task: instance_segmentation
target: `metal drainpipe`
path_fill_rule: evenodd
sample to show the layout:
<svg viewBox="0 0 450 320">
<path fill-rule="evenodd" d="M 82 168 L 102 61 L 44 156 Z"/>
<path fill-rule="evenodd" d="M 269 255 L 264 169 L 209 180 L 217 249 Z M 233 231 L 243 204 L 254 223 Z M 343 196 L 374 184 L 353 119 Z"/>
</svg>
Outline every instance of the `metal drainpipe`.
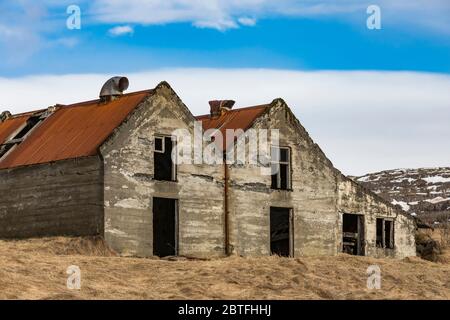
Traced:
<svg viewBox="0 0 450 320">
<path fill-rule="evenodd" d="M 224 219 L 225 244 L 225 252 L 227 256 L 231 256 L 232 252 L 230 244 L 230 227 L 229 206 L 228 196 L 229 190 L 229 170 L 228 165 L 226 162 L 226 158 L 224 155 L 224 162 L 223 160 L 224 168 Z"/>
</svg>

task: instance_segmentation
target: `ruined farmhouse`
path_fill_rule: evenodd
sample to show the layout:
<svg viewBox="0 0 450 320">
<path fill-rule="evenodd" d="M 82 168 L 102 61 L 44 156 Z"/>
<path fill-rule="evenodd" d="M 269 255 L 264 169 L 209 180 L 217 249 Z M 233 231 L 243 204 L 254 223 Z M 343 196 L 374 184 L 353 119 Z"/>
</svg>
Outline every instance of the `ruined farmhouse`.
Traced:
<svg viewBox="0 0 450 320">
<path fill-rule="evenodd" d="M 235 109 L 232 101 L 211 101 L 208 115 L 194 116 L 165 81 L 150 90 L 121 94 L 128 86 L 127 78 L 115 77 L 107 82 L 101 90 L 100 99 L 68 105 L 57 105 L 41 110 L 14 115 L 3 111 L 0 121 L 0 238 L 22 238 L 52 236 L 75 236 L 102 235 L 113 250 L 123 255 L 144 256 L 160 256 L 177 255 L 199 257 L 218 257 L 232 254 L 251 256 L 276 254 L 284 256 L 334 255 L 340 252 L 379 257 L 388 256 L 398 258 L 415 255 L 414 222 L 412 218 L 342 174 L 334 167 L 282 99 L 276 99 L 267 104 Z M 268 165 L 279 168 L 273 175 L 261 175 L 258 166 L 248 162 L 207 164 L 203 163 L 179 164 L 172 161 L 171 152 L 178 146 L 173 133 L 181 129 L 193 134 L 199 120 L 204 131 L 224 132 L 228 129 L 239 129 L 243 134 L 250 129 L 279 129 L 279 143 L 272 148 L 277 148 L 280 156 Z M 236 146 L 229 138 L 222 143 L 223 153 Z"/>
</svg>

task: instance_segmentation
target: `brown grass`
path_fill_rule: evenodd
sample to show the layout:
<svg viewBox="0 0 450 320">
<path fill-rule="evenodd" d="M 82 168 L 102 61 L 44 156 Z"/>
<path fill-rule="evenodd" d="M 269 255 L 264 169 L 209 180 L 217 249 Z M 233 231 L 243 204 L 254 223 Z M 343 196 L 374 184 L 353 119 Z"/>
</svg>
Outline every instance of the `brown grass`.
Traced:
<svg viewBox="0 0 450 320">
<path fill-rule="evenodd" d="M 205 261 L 180 260 L 174 261 L 117 257 L 106 247 L 101 239 L 59 238 L 16 241 L 0 241 L 0 299 L 450 299 L 450 259 L 445 263 L 434 263 L 415 258 L 407 258 L 400 261 L 388 259 L 379 259 L 341 255 L 333 257 L 313 257 L 293 259 L 275 257 L 253 258 L 241 258 L 235 257 Z M 367 278 L 366 271 L 367 267 L 374 264 L 380 265 L 382 272 L 382 290 L 367 290 L 366 285 Z M 81 290 L 70 290 L 66 288 L 66 268 L 71 265 L 80 266 L 82 273 Z"/>
</svg>

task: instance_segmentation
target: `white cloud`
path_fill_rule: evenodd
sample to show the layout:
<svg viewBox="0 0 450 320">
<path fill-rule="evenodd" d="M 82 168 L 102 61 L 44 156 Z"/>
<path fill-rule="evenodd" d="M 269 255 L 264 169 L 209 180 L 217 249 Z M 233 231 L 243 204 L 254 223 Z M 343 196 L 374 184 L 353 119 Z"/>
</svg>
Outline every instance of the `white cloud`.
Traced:
<svg viewBox="0 0 450 320">
<path fill-rule="evenodd" d="M 447 166 L 450 155 L 448 144 L 450 137 L 450 76 L 441 74 L 406 72 L 382 72 L 364 71 L 356 72 L 334 71 L 306 72 L 298 71 L 251 69 L 169 69 L 127 74 L 130 80 L 130 91 L 152 88 L 160 81 L 167 80 L 195 115 L 208 113 L 208 99 L 235 99 L 237 107 L 267 103 L 278 97 L 284 98 L 311 135 L 338 168 L 349 174 L 358 175 L 390 168 Z M 23 111 L 42 108 L 57 103 L 71 103 L 96 98 L 103 83 L 112 75 L 88 74 L 84 75 L 40 76 L 8 79 L 0 77 L 0 86 L 2 90 L 2 109 L 8 109 L 15 113 Z"/>
<path fill-rule="evenodd" d="M 60 45 L 69 48 L 73 48 L 77 46 L 80 42 L 80 41 L 78 38 L 74 37 L 61 37 L 63 38 L 59 38 L 49 44 L 52 45 Z"/>
<path fill-rule="evenodd" d="M 228 29 L 234 29 L 238 28 L 238 24 L 234 21 L 229 19 L 223 19 L 211 20 L 207 19 L 209 20 L 201 20 L 193 22 L 193 26 L 200 28 L 207 28 L 216 29 L 220 31 L 224 31 Z"/>
<path fill-rule="evenodd" d="M 207 27 L 222 30 L 238 27 L 239 21 L 242 25 L 251 26 L 258 20 L 269 17 L 338 17 L 344 20 L 351 21 L 365 20 L 367 7 L 373 3 L 369 1 L 353 0 L 214 0 L 125 0 L 94 0 L 90 10 L 98 21 L 110 23 L 133 23 L 146 25 L 185 22 L 189 22 L 198 27 Z M 375 3 L 381 7 L 382 18 L 387 20 L 387 25 L 409 29 L 413 26 L 418 26 L 438 32 L 448 33 L 450 29 L 450 21 L 448 17 L 450 13 L 450 3 L 446 0 L 395 0 L 379 0 Z M 238 20 L 243 19 L 243 23 Z"/>
<path fill-rule="evenodd" d="M 256 25 L 256 19 L 248 17 L 242 17 L 238 19 L 238 21 L 241 25 L 246 26 L 252 26 Z"/>
<path fill-rule="evenodd" d="M 117 26 L 112 28 L 107 32 L 112 36 L 117 36 L 130 35 L 134 33 L 134 29 L 130 26 L 129 25 L 125 25 L 123 26 Z"/>
</svg>

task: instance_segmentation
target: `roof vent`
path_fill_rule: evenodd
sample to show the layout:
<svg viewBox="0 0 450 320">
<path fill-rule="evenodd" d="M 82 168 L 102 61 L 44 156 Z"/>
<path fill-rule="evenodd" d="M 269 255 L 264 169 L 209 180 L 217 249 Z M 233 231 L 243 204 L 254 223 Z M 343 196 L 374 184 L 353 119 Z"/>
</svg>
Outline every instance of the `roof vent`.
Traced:
<svg viewBox="0 0 450 320">
<path fill-rule="evenodd" d="M 213 101 L 209 101 L 211 117 L 215 117 L 219 116 L 224 112 L 231 110 L 235 103 L 235 101 L 231 100 L 211 100 Z"/>
<path fill-rule="evenodd" d="M 116 76 L 108 80 L 103 86 L 100 92 L 100 99 L 103 101 L 111 101 L 123 94 L 123 90 L 124 91 L 128 88 L 129 84 L 129 80 L 125 77 Z"/>
<path fill-rule="evenodd" d="M 0 122 L 2 122 L 10 118 L 11 117 L 11 113 L 8 111 L 4 111 L 0 113 Z"/>
</svg>

